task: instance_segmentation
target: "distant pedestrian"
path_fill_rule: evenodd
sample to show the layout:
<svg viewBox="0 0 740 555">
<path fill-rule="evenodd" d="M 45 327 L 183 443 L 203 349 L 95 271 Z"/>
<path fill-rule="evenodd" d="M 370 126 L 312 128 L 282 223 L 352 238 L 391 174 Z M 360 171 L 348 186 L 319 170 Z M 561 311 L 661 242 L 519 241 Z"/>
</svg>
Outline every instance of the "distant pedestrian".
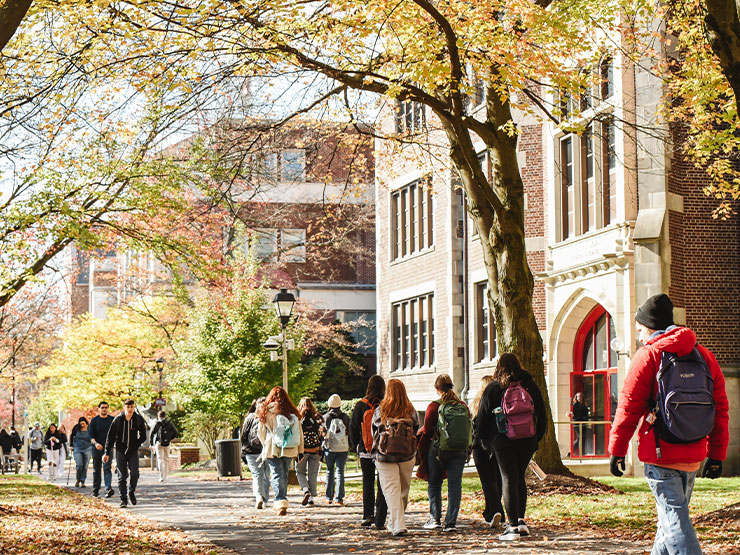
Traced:
<svg viewBox="0 0 740 555">
<path fill-rule="evenodd" d="M 101 401 L 98 406 L 98 415 L 92 418 L 89 428 L 91 436 L 93 467 L 93 496 L 98 497 L 102 481 L 104 482 L 106 499 L 114 496 L 114 491 L 112 487 L 112 482 L 111 461 L 103 462 L 105 453 L 104 449 L 108 433 L 114 419 L 109 413 L 109 406 L 107 402 Z M 101 469 L 103 477 L 101 481 Z"/>
<path fill-rule="evenodd" d="M 390 531 L 394 537 L 407 534 L 405 516 L 416 453 L 416 433 L 419 427 L 417 412 L 408 397 L 403 382 L 397 379 L 390 379 L 387 384 L 385 397 L 374 413 L 372 425 L 374 441 L 373 450 L 382 490 L 388 506 Z"/>
<path fill-rule="evenodd" d="M 50 481 L 54 481 L 58 474 L 58 468 L 61 464 L 61 459 L 64 454 L 64 448 L 62 442 L 61 435 L 55 424 L 50 424 L 44 436 L 44 445 L 46 449 L 46 453 L 48 466 L 48 478 Z"/>
<path fill-rule="evenodd" d="M 156 452 L 158 470 L 160 475 L 158 481 L 165 482 L 168 476 L 169 454 L 171 441 L 177 437 L 178 432 L 175 426 L 167 417 L 165 411 L 161 410 L 158 413 L 158 420 L 152 430 L 150 437 L 150 444 Z"/>
<path fill-rule="evenodd" d="M 428 472 L 428 491 L 430 519 L 424 526 L 425 529 L 442 529 L 446 532 L 455 532 L 462 492 L 462 476 L 465 465 L 470 455 L 470 448 L 472 441 L 472 419 L 468 408 L 455 392 L 451 378 L 446 374 L 439 374 L 434 384 L 439 400 L 431 402 L 426 410 L 424 423 L 419 442 L 419 458 L 426 461 Z M 446 473 L 448 483 L 447 508 L 444 524 L 441 522 L 442 514 L 442 485 Z"/>
<path fill-rule="evenodd" d="M 70 458 L 70 452 L 68 440 L 68 435 L 64 424 L 60 424 L 58 429 L 60 438 L 62 443 L 62 447 L 63 451 L 60 455 L 60 463 L 57 467 L 57 477 L 63 477 L 66 463 L 67 459 Z"/>
<path fill-rule="evenodd" d="M 301 416 L 301 424 L 304 441 L 304 456 L 296 462 L 296 471 L 299 484 L 303 492 L 302 505 L 314 506 L 314 499 L 317 495 L 317 484 L 322 455 L 321 451 L 326 429 L 323 416 L 318 411 L 309 397 L 303 397 L 299 403 L 298 410 Z"/>
<path fill-rule="evenodd" d="M 253 401 L 241 429 L 241 438 L 242 458 L 248 466 L 252 479 L 252 489 L 255 500 L 255 507 L 259 510 L 267 505 L 269 494 L 269 466 L 265 461 L 260 459 L 263 447 L 258 434 L 260 421 L 258 416 L 261 412 L 266 397 L 260 397 Z"/>
<path fill-rule="evenodd" d="M 138 503 L 135 493 L 139 477 L 139 457 L 138 448 L 145 443 L 147 436 L 146 422 L 142 416 L 135 412 L 135 403 L 133 399 L 129 399 L 124 402 L 124 409 L 112 422 L 105 444 L 105 455 L 102 459 L 104 463 L 108 461 L 114 448 L 116 460 L 119 493 L 121 501 L 120 506 L 127 507 L 129 500 L 133 506 Z"/>
<path fill-rule="evenodd" d="M 485 522 L 492 528 L 497 527 L 503 520 L 504 511 L 501 499 L 502 483 L 501 474 L 493 451 L 486 450 L 480 437 L 477 417 L 482 397 L 486 388 L 493 380 L 492 374 L 481 377 L 477 394 L 472 404 L 471 409 L 474 416 L 474 430 L 472 450 L 473 457 L 480 481 L 485 501 L 483 516 Z"/>
<path fill-rule="evenodd" d="M 477 417 L 480 437 L 484 447 L 495 454 L 502 477 L 504 503 L 509 524 L 499 539 L 505 541 L 517 540 L 522 536 L 529 536 L 529 529 L 524 519 L 526 510 L 527 492 L 525 473 L 531 459 L 546 428 L 546 410 L 542 394 L 529 373 L 522 366 L 514 353 L 503 353 L 499 357 L 492 382 L 488 385 L 482 397 Z"/>
<path fill-rule="evenodd" d="M 12 447 L 20 454 L 23 447 L 23 440 L 18 433 L 15 428 L 11 426 L 9 433 L 10 438 Z"/>
<path fill-rule="evenodd" d="M 84 417 L 80 417 L 77 424 L 73 428 L 70 437 L 70 442 L 76 466 L 76 478 L 75 487 L 86 487 L 85 482 L 87 475 L 89 462 L 92 455 L 92 446 L 88 420 Z"/>
<path fill-rule="evenodd" d="M 638 338 L 643 345 L 634 355 L 622 389 L 609 440 L 610 470 L 613 475 L 622 476 L 630 441 L 638 426 L 638 457 L 644 464 L 644 474 L 655 498 L 658 522 L 652 555 L 693 555 L 702 553 L 689 513 L 689 505 L 697 472 L 706 457 L 702 476 L 711 479 L 720 477 L 729 442 L 728 417 L 729 406 L 723 373 L 713 354 L 697 342 L 696 334 L 687 327 L 675 326 L 673 318 L 673 303 L 667 295 L 659 294 L 651 297 L 639 308 L 635 316 Z"/>
<path fill-rule="evenodd" d="M 323 416 L 326 428 L 326 436 L 324 440 L 324 455 L 327 468 L 325 496 L 329 504 L 335 502 L 339 505 L 343 505 L 345 492 L 345 470 L 349 448 L 349 433 L 350 420 L 349 416 L 341 410 L 341 399 L 339 395 L 333 393 L 328 400 L 329 411 Z"/>
<path fill-rule="evenodd" d="M 274 509 L 278 515 L 282 516 L 286 515 L 289 503 L 287 498 L 288 478 L 291 461 L 298 457 L 302 457 L 304 449 L 303 434 L 300 425 L 300 413 L 290 399 L 287 393 L 282 387 L 276 386 L 270 392 L 259 414 L 260 424 L 258 430 L 258 435 L 263 447 L 260 459 L 268 464 L 270 471 L 270 479 L 274 494 Z"/>
<path fill-rule="evenodd" d="M 583 392 L 577 392 L 572 399 L 571 410 L 567 413 L 574 423 L 572 426 L 573 432 L 573 439 L 571 452 L 573 456 L 581 456 L 584 454 L 591 454 L 591 443 L 587 441 L 587 436 L 584 432 L 584 426 L 583 422 L 587 422 L 590 418 L 590 412 L 589 408 L 583 401 Z"/>
<path fill-rule="evenodd" d="M 35 422 L 33 427 L 28 433 L 30 453 L 30 466 L 29 470 L 32 471 L 34 462 L 38 463 L 37 464 L 38 473 L 41 474 L 41 466 L 44 443 L 44 433 L 40 428 L 40 422 Z"/>
<path fill-rule="evenodd" d="M 380 375 L 372 375 L 369 380 L 364 398 L 357 402 L 352 413 L 349 432 L 350 442 L 358 454 L 362 473 L 363 487 L 363 518 L 361 522 L 361 526 L 370 526 L 375 523 L 377 529 L 384 529 L 387 515 L 387 505 L 378 479 L 377 482 L 377 499 L 375 494 L 376 472 L 375 462 L 372 455 L 372 419 L 375 411 L 385 396 L 385 382 Z"/>
</svg>

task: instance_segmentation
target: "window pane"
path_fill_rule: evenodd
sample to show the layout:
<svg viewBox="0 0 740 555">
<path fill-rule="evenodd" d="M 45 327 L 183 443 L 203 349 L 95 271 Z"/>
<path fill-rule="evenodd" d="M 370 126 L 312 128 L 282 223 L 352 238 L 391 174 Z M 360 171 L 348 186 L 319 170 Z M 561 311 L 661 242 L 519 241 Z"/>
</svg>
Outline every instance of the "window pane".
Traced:
<svg viewBox="0 0 740 555">
<path fill-rule="evenodd" d="M 609 341 L 609 356 L 608 367 L 617 367 L 617 354 L 611 347 L 611 341 L 616 338 L 616 332 L 613 320 L 610 315 L 608 318 L 609 335 L 608 333 Z"/>
<path fill-rule="evenodd" d="M 402 318 L 401 311 L 401 304 L 397 304 L 393 306 L 393 336 L 395 369 L 399 369 L 402 368 L 402 348 L 401 325 Z"/>
<path fill-rule="evenodd" d="M 416 203 L 417 189 L 417 185 L 410 185 L 408 196 L 409 204 L 408 208 L 409 214 L 408 218 L 409 220 L 409 252 L 412 253 L 418 250 L 416 238 L 417 220 Z"/>
<path fill-rule="evenodd" d="M 602 60 L 600 69 L 601 83 L 601 95 L 603 100 L 604 100 L 610 97 L 614 94 L 614 69 L 611 57 L 606 57 Z"/>
<path fill-rule="evenodd" d="M 435 361 L 435 342 L 434 309 L 433 295 L 428 295 L 428 317 L 430 333 L 429 344 L 429 366 L 433 365 Z"/>
<path fill-rule="evenodd" d="M 407 209 L 408 199 L 407 201 L 408 193 L 408 189 L 403 189 L 401 192 L 401 255 L 404 256 L 408 254 L 408 224 Z"/>
<path fill-rule="evenodd" d="M 410 367 L 414 367 L 418 366 L 418 335 L 419 331 L 418 322 L 418 308 L 419 302 L 413 299 L 410 303 L 411 330 L 410 353 Z"/>
<path fill-rule="evenodd" d="M 419 324 L 420 328 L 419 349 L 420 347 L 419 365 L 423 367 L 427 366 L 428 360 L 428 334 L 427 313 L 424 298 L 422 298 L 419 303 Z"/>
<path fill-rule="evenodd" d="M 433 227 L 434 223 L 433 219 L 434 215 L 434 199 L 432 194 L 431 187 L 427 184 L 427 212 L 428 218 L 427 233 L 428 239 L 427 244 L 430 248 L 434 243 L 434 238 Z"/>
<path fill-rule="evenodd" d="M 306 231 L 302 229 L 287 229 L 281 231 L 281 260 L 288 262 L 306 262 Z"/>
<path fill-rule="evenodd" d="M 583 371 L 594 370 L 594 356 L 593 333 L 592 328 L 588 333 L 584 343 L 583 354 Z"/>
<path fill-rule="evenodd" d="M 407 369 L 410 365 L 410 328 L 411 330 L 410 322 L 411 318 L 410 317 L 409 303 L 407 302 L 403 304 L 403 367 Z"/>
<path fill-rule="evenodd" d="M 596 368 L 601 369 L 608 368 L 608 353 L 606 321 L 606 312 L 597 320 L 594 327 L 595 345 L 594 347 L 596 355 Z"/>
<path fill-rule="evenodd" d="M 391 247 L 392 251 L 391 255 L 391 259 L 394 260 L 399 256 L 400 231 L 399 204 L 399 193 L 394 193 L 391 197 L 391 228 L 392 234 Z"/>
<path fill-rule="evenodd" d="M 574 180 L 573 151 L 572 138 L 569 137 L 561 141 L 561 170 L 562 174 L 561 179 L 562 183 L 561 190 L 562 218 L 562 231 L 563 239 L 573 236 L 575 228 L 574 209 Z"/>
<path fill-rule="evenodd" d="M 275 258 L 277 253 L 277 230 L 273 229 L 258 229 L 253 232 L 253 238 L 256 242 L 255 255 L 259 260 L 271 260 Z"/>
<path fill-rule="evenodd" d="M 302 149 L 295 149 L 293 150 L 286 150 L 282 152 L 282 164 L 281 168 L 282 172 L 282 179 L 285 181 L 305 181 L 305 151 Z"/>
</svg>

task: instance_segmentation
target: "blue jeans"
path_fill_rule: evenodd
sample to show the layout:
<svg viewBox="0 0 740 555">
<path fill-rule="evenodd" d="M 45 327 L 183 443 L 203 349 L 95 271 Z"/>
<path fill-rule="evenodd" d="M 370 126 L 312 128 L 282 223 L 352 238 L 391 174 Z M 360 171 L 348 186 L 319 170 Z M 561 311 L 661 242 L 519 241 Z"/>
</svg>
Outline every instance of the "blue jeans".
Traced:
<svg viewBox="0 0 740 555">
<path fill-rule="evenodd" d="M 427 460 L 429 477 L 428 486 L 428 493 L 431 517 L 437 522 L 441 522 L 442 504 L 442 495 L 441 491 L 444 471 L 447 471 L 448 489 L 448 505 L 444 525 L 453 527 L 456 523 L 460 507 L 462 488 L 462 478 L 463 470 L 467 460 L 467 451 L 440 451 L 437 445 L 432 443 L 428 449 Z"/>
<path fill-rule="evenodd" d="M 308 491 L 311 497 L 317 497 L 317 480 L 321 462 L 321 456 L 320 452 L 310 453 L 306 452 L 302 462 L 296 462 L 296 470 L 297 478 L 302 491 L 304 492 Z"/>
<path fill-rule="evenodd" d="M 74 457 L 76 465 L 76 481 L 85 482 L 87 476 L 88 466 L 92 454 L 92 450 L 87 450 L 83 451 L 74 451 Z"/>
<path fill-rule="evenodd" d="M 332 452 L 325 450 L 325 460 L 327 467 L 326 494 L 326 498 L 331 501 L 335 498 L 335 481 L 336 483 L 336 500 L 342 503 L 345 493 L 345 467 L 348 455 L 348 452 Z"/>
<path fill-rule="evenodd" d="M 255 500 L 259 501 L 261 499 L 265 504 L 268 500 L 269 494 L 269 468 L 267 462 L 263 461 L 259 461 L 260 454 L 244 454 L 243 458 L 249 468 L 252 478 L 252 489 Z"/>
<path fill-rule="evenodd" d="M 277 457 L 275 458 L 268 458 L 265 462 L 268 466 L 270 470 L 270 481 L 274 494 L 274 501 L 287 500 L 288 477 L 290 465 L 292 459 L 288 457 Z"/>
<path fill-rule="evenodd" d="M 93 447 L 92 453 L 93 463 L 93 488 L 94 492 L 98 492 L 100 490 L 101 482 L 101 468 L 103 476 L 106 491 L 111 489 L 112 477 L 112 470 L 111 472 L 112 457 L 107 463 L 103 463 L 102 459 L 105 454 L 104 450 L 99 450 Z"/>
<path fill-rule="evenodd" d="M 702 551 L 690 518 L 688 507 L 692 493 L 696 472 L 687 472 L 657 466 L 649 464 L 645 464 L 644 472 L 648 483 L 655 497 L 658 519 L 656 535 L 651 555 L 701 555 Z"/>
</svg>

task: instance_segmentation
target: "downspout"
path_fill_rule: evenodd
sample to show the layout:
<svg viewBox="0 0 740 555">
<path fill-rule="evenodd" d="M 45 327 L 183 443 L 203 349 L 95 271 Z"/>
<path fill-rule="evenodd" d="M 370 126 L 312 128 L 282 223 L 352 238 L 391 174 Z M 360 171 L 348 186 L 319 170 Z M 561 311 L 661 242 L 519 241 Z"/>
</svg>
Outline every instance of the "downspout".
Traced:
<svg viewBox="0 0 740 555">
<path fill-rule="evenodd" d="M 462 300 L 463 324 L 462 322 L 463 334 L 463 386 L 461 392 L 461 399 L 466 402 L 469 389 L 469 359 L 468 308 L 468 231 L 467 204 L 467 196 L 463 188 L 462 196 L 463 202 L 462 235 L 462 256 L 463 260 L 462 277 L 462 290 L 463 288 Z"/>
</svg>

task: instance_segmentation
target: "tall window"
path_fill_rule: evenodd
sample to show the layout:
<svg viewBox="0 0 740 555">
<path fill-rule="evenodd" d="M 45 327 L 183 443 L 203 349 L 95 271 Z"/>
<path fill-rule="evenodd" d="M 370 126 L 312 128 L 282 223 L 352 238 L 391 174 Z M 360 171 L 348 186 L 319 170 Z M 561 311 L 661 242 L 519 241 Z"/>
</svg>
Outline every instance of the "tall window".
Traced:
<svg viewBox="0 0 740 555">
<path fill-rule="evenodd" d="M 392 355 L 393 371 L 407 370 L 430 367 L 434 364 L 434 343 L 433 294 L 428 294 L 392 304 Z"/>
<path fill-rule="evenodd" d="M 255 251 L 255 256 L 262 261 L 274 261 L 298 263 L 302 263 L 306 262 L 306 230 L 302 229 L 276 229 L 261 228 L 253 230 L 252 241 L 256 242 Z"/>
<path fill-rule="evenodd" d="M 433 210 L 432 193 L 428 184 L 428 179 L 422 179 L 395 191 L 391 195 L 391 256 L 393 260 L 416 253 L 433 245 Z"/>
<path fill-rule="evenodd" d="M 561 172 L 561 227 L 562 238 L 565 239 L 575 235 L 575 219 L 574 215 L 575 207 L 574 172 L 573 149 L 573 136 L 568 136 L 561 140 L 560 144 Z"/>
<path fill-rule="evenodd" d="M 482 282 L 475 285 L 476 327 L 476 361 L 479 362 L 491 360 L 497 356 L 496 334 L 493 316 L 489 308 L 487 296 L 487 282 Z"/>
<path fill-rule="evenodd" d="M 604 55 L 600 64 L 600 76 L 601 82 L 600 93 L 601 100 L 605 100 L 611 97 L 615 93 L 614 71 L 613 62 L 610 55 Z"/>
<path fill-rule="evenodd" d="M 581 145 L 581 164 L 582 162 L 581 174 L 582 208 L 581 206 L 582 220 L 582 229 L 584 232 L 596 229 L 596 185 L 594 161 L 594 149 L 592 128 L 590 127 L 580 139 Z"/>
<path fill-rule="evenodd" d="M 396 131 L 402 133 L 415 134 L 421 132 L 425 123 L 425 116 L 424 107 L 420 102 L 404 101 L 399 101 L 396 114 Z"/>
<path fill-rule="evenodd" d="M 602 164 L 603 168 L 602 177 L 602 192 L 604 200 L 603 217 L 605 225 L 616 221 L 616 207 L 617 202 L 615 181 L 616 177 L 617 162 L 615 148 L 616 150 L 615 127 L 613 121 L 609 120 L 602 124 L 603 131 L 602 144 Z"/>
</svg>

